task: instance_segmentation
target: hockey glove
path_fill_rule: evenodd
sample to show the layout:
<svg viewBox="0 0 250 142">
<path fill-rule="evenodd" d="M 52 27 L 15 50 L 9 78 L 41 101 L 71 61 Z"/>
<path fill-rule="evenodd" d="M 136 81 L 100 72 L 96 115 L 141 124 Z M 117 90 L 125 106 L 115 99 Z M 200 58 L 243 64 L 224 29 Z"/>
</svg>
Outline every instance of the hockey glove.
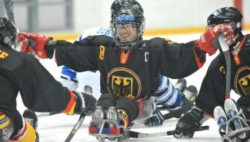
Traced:
<svg viewBox="0 0 250 142">
<path fill-rule="evenodd" d="M 96 100 L 92 95 L 85 93 L 77 93 L 75 92 L 76 99 L 76 103 L 75 110 L 74 112 L 78 114 L 85 113 L 88 115 L 92 114 L 95 111 L 96 107 Z"/>
<path fill-rule="evenodd" d="M 21 42 L 22 42 L 21 51 L 22 52 L 26 52 L 30 53 L 35 54 L 39 57 L 42 58 L 47 58 L 47 54 L 45 50 L 45 47 L 49 40 L 53 40 L 52 39 L 51 37 L 47 37 L 40 35 L 32 33 L 30 33 L 20 32 L 18 41 Z"/>
<path fill-rule="evenodd" d="M 163 124 L 164 118 L 161 112 L 157 109 L 156 109 L 153 114 L 152 116 L 145 120 L 144 124 L 147 126 L 151 127 L 155 126 L 159 126 Z"/>
<path fill-rule="evenodd" d="M 194 105 L 193 103 L 192 103 L 183 96 L 182 97 L 182 102 L 181 106 L 176 109 L 170 110 L 168 111 L 170 112 L 165 115 L 165 121 L 166 119 L 175 118 L 179 118 L 192 108 Z"/>
<path fill-rule="evenodd" d="M 228 43 L 232 43 L 235 40 L 233 31 L 232 27 L 228 24 L 220 24 L 213 27 L 210 27 L 206 32 L 201 35 L 200 39 L 196 41 L 196 43 L 198 46 L 198 48 L 204 52 L 208 53 L 209 55 L 213 55 L 217 50 L 219 48 L 219 44 L 216 43 L 216 41 L 220 35 L 224 36 L 224 38 Z"/>
<path fill-rule="evenodd" d="M 204 117 L 204 113 L 199 110 L 195 108 L 193 109 L 178 120 L 175 130 L 174 137 L 179 138 L 192 138 L 194 134 L 194 133 L 197 129 L 201 127 L 201 121 Z"/>
<path fill-rule="evenodd" d="M 194 105 L 195 100 L 197 96 L 197 94 L 198 92 L 196 87 L 192 85 L 188 86 L 188 87 L 184 89 L 182 99 L 181 110 L 182 108 L 182 114 L 183 114 L 190 110 Z"/>
</svg>

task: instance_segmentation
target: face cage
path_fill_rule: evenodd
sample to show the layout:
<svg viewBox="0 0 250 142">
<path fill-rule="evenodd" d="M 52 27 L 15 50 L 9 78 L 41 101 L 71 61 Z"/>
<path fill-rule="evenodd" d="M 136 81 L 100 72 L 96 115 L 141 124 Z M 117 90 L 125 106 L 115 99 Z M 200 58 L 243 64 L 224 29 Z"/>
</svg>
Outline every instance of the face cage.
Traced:
<svg viewBox="0 0 250 142">
<path fill-rule="evenodd" d="M 15 37 L 14 37 L 11 35 L 6 35 L 8 36 L 4 35 L 5 36 L 1 35 L 3 39 L 2 38 L 2 43 L 12 48 L 15 48 L 17 44 L 17 38 L 18 40 L 17 36 Z"/>
<path fill-rule="evenodd" d="M 137 32 L 137 36 L 135 40 L 130 42 L 122 42 L 119 40 L 119 36 L 118 38 L 116 31 L 117 33 L 116 27 L 115 29 L 116 25 L 115 27 L 116 23 L 114 22 L 112 22 L 112 28 L 114 32 L 114 36 L 113 38 L 115 42 L 118 47 L 123 49 L 126 50 L 132 49 L 136 47 L 140 42 L 141 44 L 143 31 L 144 27 L 143 29 L 144 26 L 143 25 L 139 23 L 135 23 L 134 27 L 135 26 L 136 26 Z"/>
<path fill-rule="evenodd" d="M 206 30 L 207 30 L 211 27 L 213 27 L 219 24 L 227 23 L 227 24 L 231 25 L 232 28 L 234 32 L 234 34 L 238 34 L 241 33 L 242 29 L 242 27 L 241 22 L 236 22 L 232 21 L 230 22 L 220 22 L 213 24 L 207 25 Z"/>
<path fill-rule="evenodd" d="M 115 31 L 116 29 L 120 29 L 125 28 L 125 29 L 130 28 L 137 28 L 138 27 L 136 23 L 134 22 L 114 22 L 114 25 L 113 23 Z"/>
<path fill-rule="evenodd" d="M 4 28 L 0 33 L 2 40 L 3 43 L 14 49 L 15 49 L 15 47 L 17 46 L 18 40 L 17 42 L 18 38 L 18 35 L 19 31 L 15 26 L 13 23 L 6 23 L 6 26 Z"/>
</svg>

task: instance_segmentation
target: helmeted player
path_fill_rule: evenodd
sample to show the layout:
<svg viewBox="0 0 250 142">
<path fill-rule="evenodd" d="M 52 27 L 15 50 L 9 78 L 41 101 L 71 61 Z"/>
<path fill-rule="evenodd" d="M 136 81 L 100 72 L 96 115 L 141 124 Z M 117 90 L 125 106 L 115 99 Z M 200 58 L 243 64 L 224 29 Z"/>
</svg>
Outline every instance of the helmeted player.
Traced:
<svg viewBox="0 0 250 142">
<path fill-rule="evenodd" d="M 178 80 L 178 81 L 175 87 L 172 82 L 168 79 L 168 77 L 160 75 L 159 78 L 159 86 L 154 94 L 155 98 L 155 102 L 157 106 L 159 106 L 162 110 L 162 108 L 167 109 L 182 109 L 181 113 L 183 113 L 188 110 L 190 109 L 190 108 L 193 104 L 194 98 L 197 94 L 196 95 L 197 89 L 193 86 L 186 87 L 186 80 L 184 79 Z M 93 80 L 92 75 L 88 76 L 89 74 L 84 73 L 80 73 L 80 74 L 69 68 L 65 66 L 63 66 L 61 72 L 61 82 L 63 85 L 71 90 L 76 90 L 79 86 L 80 88 L 79 83 L 84 82 L 82 81 L 87 82 L 87 80 L 92 79 L 91 83 L 92 82 L 95 81 L 94 85 L 95 84 L 99 83 L 100 81 L 95 78 Z M 111 27 L 103 28 L 99 27 L 95 27 L 95 28 L 88 29 L 81 34 L 78 38 L 78 41 L 82 40 L 87 37 L 89 36 L 100 35 L 106 35 L 111 37 L 115 36 L 115 32 Z M 156 109 L 152 117 L 148 118 L 145 123 L 148 126 L 155 126 L 162 125 L 164 120 L 162 116 L 162 114 L 159 109 Z M 135 0 L 124 0 L 122 1 L 116 0 L 112 3 L 111 8 L 111 12 L 114 12 L 113 13 L 118 9 L 124 5 L 127 6 L 131 5 L 138 4 Z M 185 94 L 189 94 L 193 95 L 192 100 L 188 100 L 185 96 Z M 186 101 L 191 102 L 189 103 L 185 103 L 189 105 L 190 106 L 185 106 L 187 108 L 180 108 L 184 106 L 184 105 L 183 98 L 185 102 Z M 173 116 L 176 117 L 180 117 L 180 114 Z M 190 98 L 190 96 L 187 97 Z M 182 92 L 184 91 L 185 93 Z M 98 97 L 100 96 L 95 96 Z"/>
<path fill-rule="evenodd" d="M 31 33 L 21 33 L 19 34 L 33 41 L 32 45 L 23 46 L 22 50 L 28 52 L 35 53 L 41 58 L 52 58 L 54 54 L 58 65 L 65 65 L 77 71 L 100 71 L 101 89 L 102 94 L 98 101 L 98 105 L 106 112 L 111 108 L 115 108 L 114 113 L 117 113 L 117 120 L 120 125 L 125 128 L 143 112 L 145 107 L 142 105 L 150 101 L 152 95 L 156 90 L 159 84 L 159 74 L 174 78 L 182 78 L 193 73 L 201 67 L 205 61 L 206 52 L 210 55 L 214 54 L 217 49 L 212 43 L 215 38 L 221 34 L 230 35 L 232 31 L 231 26 L 227 24 L 222 24 L 215 27 L 204 33 L 204 38 L 186 43 L 177 43 L 168 41 L 162 38 L 154 38 L 147 40 L 142 40 L 142 36 L 144 31 L 144 17 L 142 8 L 137 4 L 131 6 L 123 6 L 112 13 L 111 25 L 115 32 L 114 38 L 102 35 L 100 36 L 91 36 L 79 41 L 73 43 L 61 40 L 53 41 L 46 37 Z M 104 118 L 116 115 L 103 115 Z M 231 38 L 231 36 L 226 36 L 226 38 Z"/>
<path fill-rule="evenodd" d="M 35 123 L 31 123 L 25 120 L 20 114 L 16 107 L 16 99 L 19 92 L 25 106 L 33 111 L 46 112 L 63 112 L 71 115 L 72 114 L 91 113 L 95 108 L 95 98 L 89 95 L 79 93 L 70 91 L 62 86 L 60 83 L 55 80 L 39 62 L 39 61 L 31 55 L 18 52 L 13 49 L 17 47 L 17 38 L 18 35 L 17 30 L 13 23 L 6 18 L 1 17 L 0 21 L 0 87 L 1 91 L 0 96 L 0 141 L 34 142 L 38 140 L 35 130 Z M 35 120 L 35 116 L 31 116 L 33 115 L 26 110 L 24 114 L 25 119 L 28 118 Z M 18 39 L 21 40 L 24 38 L 19 37 Z"/>
<path fill-rule="evenodd" d="M 219 123 L 227 124 L 227 128 L 232 131 L 226 133 L 225 126 L 224 129 L 220 129 L 223 135 L 231 135 L 239 129 L 249 126 L 242 122 L 248 120 L 250 116 L 249 108 L 250 104 L 249 89 L 249 57 L 250 40 L 249 35 L 243 35 L 242 30 L 242 13 L 237 9 L 233 7 L 223 7 L 213 12 L 207 19 L 207 24 L 208 30 L 220 24 L 229 24 L 233 29 L 233 40 L 227 41 L 227 45 L 231 54 L 231 72 L 230 89 L 234 90 L 240 96 L 236 103 L 231 100 L 225 100 L 230 96 L 227 96 L 225 92 L 226 88 L 226 82 L 227 78 L 226 73 L 227 72 L 226 67 L 225 59 L 223 54 L 219 54 L 212 62 L 209 67 L 206 75 L 204 79 L 199 93 L 195 103 L 197 107 L 192 110 L 184 115 L 178 122 L 175 131 L 175 137 L 192 137 L 196 129 L 199 128 L 208 117 L 206 116 L 213 116 L 215 107 L 219 105 L 221 109 L 216 108 L 215 113 L 215 117 Z M 249 138 L 249 134 L 243 136 L 239 138 L 244 141 Z M 241 125 L 234 123 L 235 121 L 239 121 L 239 117 L 242 118 Z M 224 113 L 226 117 L 223 117 L 223 108 L 227 111 Z M 230 123 L 228 122 L 230 119 Z"/>
</svg>

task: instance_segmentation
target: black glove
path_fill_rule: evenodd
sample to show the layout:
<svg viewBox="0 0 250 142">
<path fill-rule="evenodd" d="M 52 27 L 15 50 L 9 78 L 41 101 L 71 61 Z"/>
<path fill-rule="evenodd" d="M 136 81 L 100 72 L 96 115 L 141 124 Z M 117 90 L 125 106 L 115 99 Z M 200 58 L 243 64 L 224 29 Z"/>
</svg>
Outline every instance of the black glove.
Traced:
<svg viewBox="0 0 250 142">
<path fill-rule="evenodd" d="M 82 94 L 84 98 L 85 103 L 85 107 L 84 110 L 87 115 L 88 115 L 94 112 L 96 108 L 96 98 L 95 100 L 94 96 L 88 94 L 82 93 Z"/>
<path fill-rule="evenodd" d="M 175 118 L 179 118 L 187 112 L 194 106 L 194 102 L 197 95 L 197 91 L 195 87 L 191 85 L 192 86 L 190 86 L 184 90 L 182 97 L 182 101 L 181 106 L 175 109 L 171 110 L 169 110 L 169 113 L 165 114 L 164 117 L 165 121 L 166 119 Z"/>
<path fill-rule="evenodd" d="M 195 108 L 185 114 L 184 115 L 184 116 L 179 119 L 176 126 L 175 130 L 174 137 L 179 138 L 192 138 L 194 134 L 194 133 L 197 129 L 201 127 L 201 121 L 204 117 L 204 113 L 201 111 Z"/>
<path fill-rule="evenodd" d="M 188 100 L 187 99 L 184 95 L 182 98 L 182 102 L 181 107 L 179 111 L 180 111 L 180 113 L 179 117 L 176 118 L 180 118 L 181 116 L 182 115 L 189 111 L 194 105 L 193 102 L 192 102 Z M 174 111 L 176 110 L 171 110 Z"/>
<path fill-rule="evenodd" d="M 76 105 L 75 110 L 74 112 L 78 114 L 80 114 L 84 112 L 85 113 L 88 115 L 89 115 L 95 111 L 96 107 L 96 99 L 91 95 L 87 93 L 78 93 L 74 92 L 75 96 L 76 96 L 76 100 L 77 104 Z"/>
<path fill-rule="evenodd" d="M 157 109 L 156 109 L 153 114 L 152 116 L 145 120 L 144 124 L 147 126 L 151 126 L 149 127 L 155 126 L 159 126 L 163 124 L 164 118 L 161 112 Z"/>
<path fill-rule="evenodd" d="M 182 99 L 181 110 L 182 108 L 182 114 L 184 114 L 191 109 L 194 105 L 195 100 L 197 96 L 197 92 L 198 92 L 195 86 L 191 85 L 189 86 L 188 87 L 184 89 Z"/>
</svg>

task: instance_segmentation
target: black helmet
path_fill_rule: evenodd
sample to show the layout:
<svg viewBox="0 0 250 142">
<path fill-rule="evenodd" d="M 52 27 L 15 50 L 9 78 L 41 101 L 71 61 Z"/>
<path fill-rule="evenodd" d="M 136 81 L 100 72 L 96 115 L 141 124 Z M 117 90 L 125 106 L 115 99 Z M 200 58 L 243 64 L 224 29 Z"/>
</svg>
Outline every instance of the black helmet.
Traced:
<svg viewBox="0 0 250 142">
<path fill-rule="evenodd" d="M 118 13 L 120 9 L 123 8 L 128 8 L 134 6 L 138 8 L 136 9 L 141 9 L 139 10 L 143 12 L 143 10 L 140 4 L 135 0 L 114 0 L 114 1 L 111 6 L 111 19 L 115 18 L 117 15 L 117 11 Z"/>
<path fill-rule="evenodd" d="M 215 25 L 223 23 L 227 23 L 231 24 L 232 28 L 233 28 L 235 33 L 237 33 L 241 32 L 241 27 L 242 29 L 241 22 L 241 21 L 243 17 L 240 11 L 237 9 L 233 7 L 225 7 L 217 10 L 210 15 L 209 16 L 207 19 L 207 24 L 208 26 L 213 25 Z"/>
<path fill-rule="evenodd" d="M 116 4 L 116 6 L 120 5 L 120 9 L 114 9 L 116 10 L 112 12 L 112 18 L 111 23 L 112 27 L 116 33 L 115 25 L 118 23 L 134 23 L 136 27 L 137 31 L 137 36 L 135 40 L 136 41 L 126 42 L 121 42 L 117 36 L 114 37 L 115 40 L 117 45 L 122 48 L 127 49 L 135 47 L 135 45 L 141 41 L 142 41 L 142 37 L 144 30 L 145 21 L 143 13 L 143 10 L 140 4 L 134 0 L 124 0 L 122 1 L 120 0 L 120 4 Z M 115 5 L 114 3 L 113 5 Z"/>
<path fill-rule="evenodd" d="M 0 43 L 3 44 L 7 45 L 11 47 L 11 46 L 16 44 L 17 32 L 17 30 L 13 23 L 6 18 L 4 17 L 0 17 Z"/>
</svg>

